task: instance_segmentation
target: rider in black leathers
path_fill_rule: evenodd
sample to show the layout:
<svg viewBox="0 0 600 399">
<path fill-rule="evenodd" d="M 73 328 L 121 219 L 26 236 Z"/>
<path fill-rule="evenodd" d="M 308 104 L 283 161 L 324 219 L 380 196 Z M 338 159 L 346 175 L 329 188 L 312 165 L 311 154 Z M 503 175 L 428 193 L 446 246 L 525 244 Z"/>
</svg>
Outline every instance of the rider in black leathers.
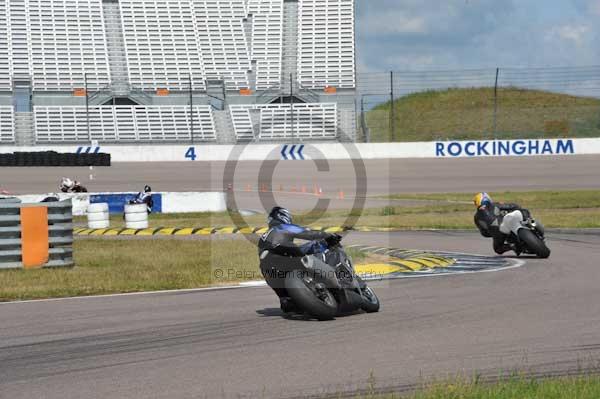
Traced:
<svg viewBox="0 0 600 399">
<path fill-rule="evenodd" d="M 152 211 L 154 205 L 154 201 L 152 195 L 152 189 L 150 186 L 146 185 L 143 192 L 139 192 L 134 199 L 130 200 L 128 204 L 145 204 L 147 208 L 147 212 L 150 214 Z"/>
<path fill-rule="evenodd" d="M 302 256 L 322 253 L 326 256 L 327 249 L 336 245 L 341 241 L 341 236 L 319 231 L 315 231 L 293 224 L 290 212 L 286 208 L 276 207 L 270 213 L 268 219 L 269 229 L 260 239 L 258 245 L 261 272 L 269 286 L 273 289 L 280 299 L 282 311 L 287 312 L 294 311 L 295 307 L 284 286 L 286 274 L 300 268 L 299 262 Z M 299 245 L 294 244 L 294 239 L 307 240 L 306 244 Z"/>
<path fill-rule="evenodd" d="M 487 193 L 478 193 L 474 199 L 474 203 L 477 208 L 477 211 L 474 217 L 474 221 L 480 232 L 484 237 L 493 238 L 493 245 L 494 251 L 498 254 L 502 254 L 513 249 L 518 256 L 521 252 L 521 248 L 506 242 L 508 236 L 500 231 L 500 227 L 502 223 L 504 216 L 514 211 L 522 211 L 524 218 L 529 218 L 529 211 L 521 207 L 517 204 L 494 203 L 491 198 Z"/>
</svg>

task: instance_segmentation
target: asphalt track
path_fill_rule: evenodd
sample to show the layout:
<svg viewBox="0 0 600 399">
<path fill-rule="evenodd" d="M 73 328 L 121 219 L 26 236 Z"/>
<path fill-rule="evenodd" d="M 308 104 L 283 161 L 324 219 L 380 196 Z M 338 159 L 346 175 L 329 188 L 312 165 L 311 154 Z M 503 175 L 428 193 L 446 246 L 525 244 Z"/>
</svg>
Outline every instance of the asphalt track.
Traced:
<svg viewBox="0 0 600 399">
<path fill-rule="evenodd" d="M 247 288 L 235 290 L 80 299 L 0 305 L 0 398 L 239 398 L 286 398 L 363 389 L 372 374 L 377 388 L 407 388 L 430 378 L 477 372 L 492 376 L 515 369 L 542 374 L 567 374 L 597 368 L 600 357 L 600 296 L 599 279 L 600 235 L 551 235 L 548 242 L 554 253 L 549 260 L 529 259 L 524 267 L 499 272 L 400 280 L 372 283 L 383 303 L 380 314 L 362 314 L 325 322 L 282 319 L 275 297 L 268 288 Z M 491 254 L 490 242 L 472 233 L 429 232 L 386 234 L 353 233 L 347 238 L 349 243 Z"/>
<path fill-rule="evenodd" d="M 137 192 L 147 183 L 156 191 L 222 191 L 230 187 L 235 193 L 236 208 L 262 211 L 281 204 L 293 210 L 369 208 L 403 204 L 402 202 L 373 198 L 387 194 L 404 193 L 511 191 L 566 189 L 597 189 L 599 185 L 600 155 L 587 156 L 433 159 L 409 159 L 319 162 L 307 161 L 288 161 L 244 162 L 228 164 L 224 162 L 150 163 L 122 163 L 106 168 L 0 168 L 0 188 L 16 194 L 38 194 L 55 192 L 60 178 L 66 176 L 79 180 L 93 192 Z M 227 167 L 236 171 L 231 179 L 225 178 Z M 323 193 L 320 197 L 313 195 L 315 188 Z M 354 199 L 370 196 L 364 203 Z M 272 196 L 262 190 L 276 192 Z"/>
<path fill-rule="evenodd" d="M 244 191 L 249 184 L 254 191 L 264 184 L 277 190 L 282 186 L 288 193 L 295 185 L 297 192 L 305 185 L 310 192 L 315 184 L 322 188 L 325 193 L 334 193 L 341 189 L 351 195 L 357 185 L 365 186 L 369 195 L 406 192 L 467 192 L 509 190 L 574 189 L 598 188 L 599 183 L 600 155 L 584 156 L 436 159 L 364 160 L 366 180 L 357 180 L 353 164 L 349 161 L 330 161 L 325 171 L 318 171 L 313 161 L 251 162 L 242 162 L 237 165 L 233 183 L 237 191 Z M 135 191 L 145 184 L 150 184 L 155 191 L 186 191 L 223 190 L 225 162 L 203 163 L 183 163 L 135 163 L 115 164 L 109 168 L 58 168 L 0 168 L 0 187 L 18 194 L 43 193 L 56 191 L 60 178 L 66 176 L 80 180 L 92 191 Z M 274 168 L 273 179 L 267 175 L 259 178 L 259 170 L 265 172 Z M 94 176 L 94 181 L 88 180 L 91 172 Z M 357 168 L 362 169 L 362 163 L 358 162 Z"/>
</svg>

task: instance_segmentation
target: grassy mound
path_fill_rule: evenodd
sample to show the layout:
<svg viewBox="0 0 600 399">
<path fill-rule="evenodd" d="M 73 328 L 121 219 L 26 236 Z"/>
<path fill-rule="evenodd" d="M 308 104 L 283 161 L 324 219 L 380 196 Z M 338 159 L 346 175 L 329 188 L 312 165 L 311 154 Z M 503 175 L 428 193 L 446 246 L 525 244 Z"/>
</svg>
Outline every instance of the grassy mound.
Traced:
<svg viewBox="0 0 600 399">
<path fill-rule="evenodd" d="M 396 100 L 394 106 L 395 134 L 392 138 L 390 127 L 390 102 L 379 105 L 366 114 L 367 123 L 371 131 L 371 141 L 376 142 L 401 141 L 423 141 L 475 139 L 487 139 L 494 138 L 494 88 L 470 88 L 468 89 L 450 89 L 443 91 L 430 91 L 411 94 Z M 546 138 L 569 137 L 600 137 L 600 99 L 579 97 L 556 93 L 514 88 L 503 88 L 498 90 L 496 129 L 496 138 Z"/>
</svg>

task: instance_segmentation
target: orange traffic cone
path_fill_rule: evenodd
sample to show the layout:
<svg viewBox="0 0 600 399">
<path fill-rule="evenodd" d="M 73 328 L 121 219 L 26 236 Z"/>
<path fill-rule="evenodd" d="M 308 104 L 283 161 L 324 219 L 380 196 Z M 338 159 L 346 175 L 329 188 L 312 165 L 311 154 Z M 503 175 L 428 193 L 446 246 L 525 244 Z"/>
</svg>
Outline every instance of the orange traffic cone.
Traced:
<svg viewBox="0 0 600 399">
<path fill-rule="evenodd" d="M 343 200 L 345 199 L 345 194 L 343 190 L 340 190 L 339 192 L 338 199 Z"/>
</svg>

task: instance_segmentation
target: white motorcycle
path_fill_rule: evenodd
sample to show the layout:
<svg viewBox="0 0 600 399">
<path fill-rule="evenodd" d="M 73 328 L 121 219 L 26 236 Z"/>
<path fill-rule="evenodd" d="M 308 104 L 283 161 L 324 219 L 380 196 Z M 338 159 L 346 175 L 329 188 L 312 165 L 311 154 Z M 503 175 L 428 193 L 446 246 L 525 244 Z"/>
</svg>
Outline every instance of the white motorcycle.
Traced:
<svg viewBox="0 0 600 399">
<path fill-rule="evenodd" d="M 86 193 L 88 192 L 87 188 L 82 185 L 81 183 L 76 180 L 72 180 L 68 178 L 64 177 L 63 177 L 60 183 L 59 188 L 63 193 Z"/>
<path fill-rule="evenodd" d="M 507 242 L 521 248 L 524 253 L 535 255 L 540 258 L 548 258 L 551 253 L 550 249 L 545 245 L 544 229 L 543 225 L 530 217 L 525 219 L 522 212 L 517 210 L 505 215 L 500 227 L 500 231 L 504 234 L 509 236 Z"/>
</svg>

